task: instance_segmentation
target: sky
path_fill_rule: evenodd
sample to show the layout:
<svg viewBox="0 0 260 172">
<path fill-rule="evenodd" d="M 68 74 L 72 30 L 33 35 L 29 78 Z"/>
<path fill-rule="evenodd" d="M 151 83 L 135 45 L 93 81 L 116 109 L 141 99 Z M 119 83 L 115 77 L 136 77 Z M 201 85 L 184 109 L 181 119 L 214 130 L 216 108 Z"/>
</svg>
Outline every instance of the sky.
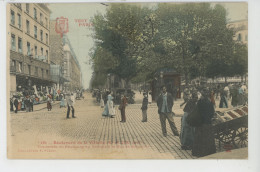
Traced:
<svg viewBox="0 0 260 172">
<path fill-rule="evenodd" d="M 88 88 L 92 73 L 91 65 L 90 61 L 89 52 L 94 45 L 94 42 L 91 36 L 93 33 L 90 26 L 83 26 L 83 23 L 87 25 L 90 21 L 93 16 L 98 13 L 105 14 L 107 6 L 103 5 L 99 3 L 64 3 L 60 4 L 56 3 L 50 4 L 49 3 L 49 7 L 52 12 L 50 17 L 52 21 L 59 17 L 63 17 L 68 18 L 69 24 L 69 31 L 67 34 L 78 60 L 81 66 L 82 78 L 82 83 L 84 88 Z M 227 9 L 228 13 L 228 21 L 233 21 L 245 19 L 247 18 L 247 3 L 242 3 L 236 2 L 238 3 L 232 2 L 234 3 L 219 3 Z M 81 19 L 81 25 L 79 25 L 79 21 L 76 19 Z"/>
</svg>

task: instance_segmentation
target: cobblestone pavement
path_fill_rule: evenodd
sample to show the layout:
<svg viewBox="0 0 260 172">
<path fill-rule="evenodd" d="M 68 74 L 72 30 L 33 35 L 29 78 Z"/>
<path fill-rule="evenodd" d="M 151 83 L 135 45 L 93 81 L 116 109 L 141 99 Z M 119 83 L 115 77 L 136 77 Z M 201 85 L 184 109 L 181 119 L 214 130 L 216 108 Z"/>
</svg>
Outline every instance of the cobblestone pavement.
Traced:
<svg viewBox="0 0 260 172">
<path fill-rule="evenodd" d="M 11 113 L 8 120 L 10 121 L 8 137 L 8 158 L 51 158 L 68 159 L 72 158 L 115 159 L 191 159 L 196 158 L 191 155 L 191 151 L 181 150 L 179 137 L 174 137 L 168 124 L 167 125 L 168 136 L 164 137 L 162 134 L 157 108 L 155 103 L 148 106 L 148 123 L 141 123 L 141 104 L 128 105 L 126 109 L 126 123 L 120 123 L 120 113 L 116 105 L 116 114 L 115 118 L 107 118 L 101 116 L 103 109 L 97 105 L 88 93 L 83 100 L 77 100 L 75 107 L 75 114 L 77 118 L 66 119 L 66 108 L 60 108 L 58 104 L 53 106 L 53 111 L 48 111 L 43 107 L 36 111 L 28 113 L 19 113 L 17 114 Z M 176 101 L 174 107 L 176 115 L 174 118 L 175 124 L 180 132 L 181 123 L 180 123 L 182 111 L 178 105 L 183 101 Z"/>
</svg>

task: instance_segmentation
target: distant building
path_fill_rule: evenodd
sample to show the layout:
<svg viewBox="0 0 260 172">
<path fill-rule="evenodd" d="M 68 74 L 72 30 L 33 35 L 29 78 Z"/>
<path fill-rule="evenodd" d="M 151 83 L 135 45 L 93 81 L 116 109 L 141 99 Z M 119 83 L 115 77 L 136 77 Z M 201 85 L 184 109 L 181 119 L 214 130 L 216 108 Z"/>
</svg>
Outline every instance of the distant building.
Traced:
<svg viewBox="0 0 260 172">
<path fill-rule="evenodd" d="M 63 90 L 64 84 L 64 82 L 69 81 L 65 79 L 63 75 L 64 69 L 64 59 L 63 42 L 63 38 L 60 34 L 55 31 L 55 27 L 56 21 L 50 21 L 50 70 L 51 78 L 55 83 L 54 88 L 56 88 L 58 90 Z"/>
<path fill-rule="evenodd" d="M 33 86 L 36 86 L 38 90 L 44 87 L 50 87 L 53 83 L 50 76 L 49 38 L 49 26 L 50 11 L 48 7 L 43 3 L 39 4 L 25 3 L 11 3 L 7 5 L 7 19 L 10 19 L 7 21 L 8 31 L 8 41 L 10 60 L 10 91 L 13 92 L 18 91 L 33 90 Z"/>
<path fill-rule="evenodd" d="M 73 49 L 67 36 L 65 35 L 63 35 L 63 39 L 64 47 L 63 45 L 64 55 L 64 60 L 63 64 L 64 68 L 63 73 L 65 79 L 69 82 L 65 82 L 64 84 L 65 90 L 69 91 L 73 91 L 79 89 L 83 88 L 82 87 L 81 71 L 79 63 Z"/>
<path fill-rule="evenodd" d="M 232 28 L 234 29 L 236 33 L 235 34 L 234 40 L 235 40 L 242 43 L 247 45 L 248 43 L 248 21 L 246 18 L 245 20 L 233 21 L 228 23 L 227 26 L 228 28 Z"/>
</svg>

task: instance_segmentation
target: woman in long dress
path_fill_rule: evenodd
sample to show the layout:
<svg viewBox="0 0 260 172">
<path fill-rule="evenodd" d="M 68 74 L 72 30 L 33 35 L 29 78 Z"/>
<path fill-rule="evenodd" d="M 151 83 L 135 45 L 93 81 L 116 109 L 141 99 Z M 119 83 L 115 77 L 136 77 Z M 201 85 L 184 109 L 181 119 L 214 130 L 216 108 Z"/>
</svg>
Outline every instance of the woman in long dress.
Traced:
<svg viewBox="0 0 260 172">
<path fill-rule="evenodd" d="M 211 122 L 215 111 L 213 106 L 214 105 L 210 102 L 209 95 L 210 97 L 209 90 L 205 89 L 207 90 L 203 90 L 201 99 L 197 102 L 198 111 L 201 116 L 202 120 L 202 125 L 195 128 L 194 140 L 192 150 L 192 154 L 193 156 L 197 156 L 199 157 L 209 155 L 215 153 L 216 153 L 216 149 L 214 133 L 213 132 Z"/>
<path fill-rule="evenodd" d="M 65 96 L 61 95 L 60 108 L 63 107 L 65 107 L 65 102 L 64 97 Z"/>
<path fill-rule="evenodd" d="M 107 98 L 108 99 L 104 109 L 104 113 L 103 111 L 102 116 L 114 118 L 112 117 L 115 115 L 115 111 L 113 105 L 114 107 L 113 102 L 113 98 L 111 94 L 110 93 L 112 92 L 109 92 Z"/>
<path fill-rule="evenodd" d="M 192 99 L 189 100 L 185 106 L 183 110 L 184 112 L 184 114 L 181 120 L 181 131 L 180 136 L 181 146 L 182 144 L 181 148 L 185 150 L 189 150 L 193 148 L 192 147 L 194 139 L 194 134 L 195 130 L 194 127 L 190 126 L 187 122 L 186 120 L 190 112 L 191 113 L 193 111 L 197 104 L 198 97 L 197 93 L 193 93 L 192 95 Z"/>
<path fill-rule="evenodd" d="M 104 101 L 101 93 L 100 96 L 100 107 L 103 108 L 104 108 Z"/>
</svg>

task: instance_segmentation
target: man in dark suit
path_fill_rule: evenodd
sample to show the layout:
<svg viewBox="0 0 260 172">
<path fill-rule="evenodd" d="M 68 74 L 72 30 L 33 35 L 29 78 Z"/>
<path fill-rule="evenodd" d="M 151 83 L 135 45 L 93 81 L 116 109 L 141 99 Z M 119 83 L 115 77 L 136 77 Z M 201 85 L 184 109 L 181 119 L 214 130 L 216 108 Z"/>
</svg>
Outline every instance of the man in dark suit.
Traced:
<svg viewBox="0 0 260 172">
<path fill-rule="evenodd" d="M 125 110 L 127 103 L 127 99 L 125 95 L 122 95 L 121 102 L 120 107 L 119 105 L 119 109 L 121 112 L 121 121 L 119 122 L 125 123 L 126 121 Z"/>
<path fill-rule="evenodd" d="M 142 111 L 142 115 L 143 119 L 142 117 L 142 122 L 147 122 L 147 116 L 148 102 L 147 94 L 144 92 L 143 95 L 144 96 L 141 109 Z"/>
<path fill-rule="evenodd" d="M 17 113 L 18 109 L 18 100 L 16 96 L 14 102 L 15 109 L 15 113 Z"/>
<path fill-rule="evenodd" d="M 170 125 L 172 131 L 175 136 L 179 136 L 179 134 L 174 122 L 172 109 L 173 105 L 173 98 L 171 94 L 167 92 L 167 90 L 165 86 L 162 87 L 163 90 L 161 91 L 163 91 L 161 95 L 159 95 L 157 102 L 159 117 L 160 115 L 160 120 L 163 134 L 166 138 L 167 134 L 166 127 L 166 117 Z"/>
</svg>

